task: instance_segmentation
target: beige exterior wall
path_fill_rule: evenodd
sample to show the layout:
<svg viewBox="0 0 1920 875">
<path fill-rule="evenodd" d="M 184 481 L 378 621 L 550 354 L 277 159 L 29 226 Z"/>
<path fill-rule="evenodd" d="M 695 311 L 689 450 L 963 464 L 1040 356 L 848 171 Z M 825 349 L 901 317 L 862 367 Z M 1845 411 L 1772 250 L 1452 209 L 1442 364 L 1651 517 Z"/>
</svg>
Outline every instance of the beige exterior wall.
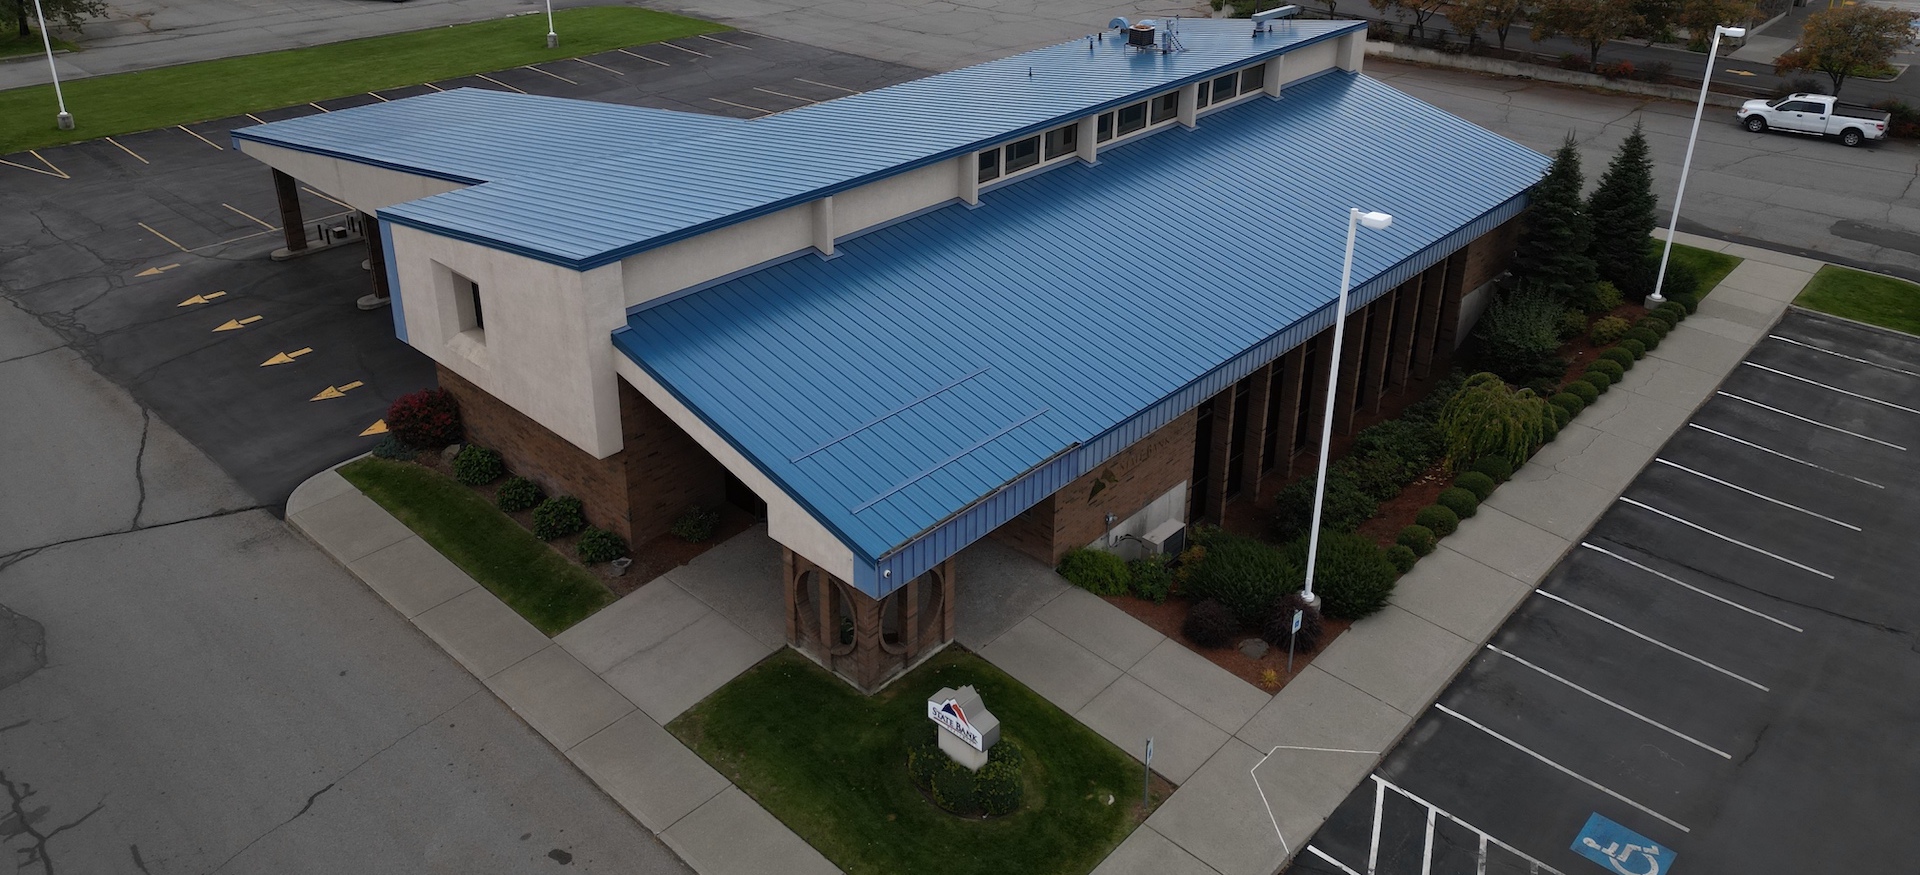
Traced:
<svg viewBox="0 0 1920 875">
<path fill-rule="evenodd" d="M 239 144 L 241 152 L 291 176 L 318 191 L 370 214 L 383 207 L 468 187 L 463 184 L 255 142 L 242 140 Z"/>
</svg>

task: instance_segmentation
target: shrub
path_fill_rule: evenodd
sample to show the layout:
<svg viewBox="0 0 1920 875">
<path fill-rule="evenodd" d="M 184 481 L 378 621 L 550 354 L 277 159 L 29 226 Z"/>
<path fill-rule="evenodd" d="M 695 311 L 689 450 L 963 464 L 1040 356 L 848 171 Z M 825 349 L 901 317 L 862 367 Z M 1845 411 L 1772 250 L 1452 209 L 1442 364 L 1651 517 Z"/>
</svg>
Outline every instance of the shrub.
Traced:
<svg viewBox="0 0 1920 875">
<path fill-rule="evenodd" d="M 529 509 L 538 505 L 544 500 L 544 496 L 539 488 L 534 482 L 523 477 L 515 476 L 504 481 L 496 492 L 496 504 L 501 511 L 511 513 Z"/>
<path fill-rule="evenodd" d="M 1634 368 L 1635 358 L 1631 351 L 1617 347 L 1613 347 L 1600 352 L 1599 357 L 1613 362 L 1619 365 L 1623 372 Z"/>
<path fill-rule="evenodd" d="M 1127 594 L 1130 582 L 1130 575 L 1126 562 L 1116 554 L 1091 548 L 1079 548 L 1066 553 L 1058 567 L 1059 574 L 1075 585 L 1096 595 L 1113 596 Z"/>
<path fill-rule="evenodd" d="M 391 434 L 389 434 L 378 442 L 371 452 L 374 457 L 399 461 L 410 461 L 416 457 L 417 451 L 399 440 Z"/>
<path fill-rule="evenodd" d="M 1444 538 L 1456 531 L 1460 516 L 1449 508 L 1437 504 L 1427 506 L 1418 512 L 1415 519 L 1417 524 L 1431 530 L 1436 536 Z"/>
<path fill-rule="evenodd" d="M 1597 371 L 1588 371 L 1581 376 L 1580 381 L 1584 382 L 1593 386 L 1599 394 L 1603 394 L 1611 387 L 1613 380 L 1606 373 Z"/>
<path fill-rule="evenodd" d="M 1419 423 L 1427 427 L 1435 442 L 1431 458 L 1436 461 L 1444 455 L 1444 439 L 1434 426 L 1444 405 L 1464 384 L 1466 377 L 1460 370 L 1451 370 L 1430 391 L 1426 396 L 1404 408 L 1398 421 Z"/>
<path fill-rule="evenodd" d="M 1598 397 L 1600 390 L 1592 384 L 1581 380 L 1576 380 L 1565 386 L 1565 392 L 1576 396 L 1583 402 L 1582 406 L 1591 405 Z"/>
<path fill-rule="evenodd" d="M 1634 323 L 1634 328 L 1645 330 L 1655 335 L 1657 341 L 1664 338 L 1671 330 L 1673 326 L 1660 314 L 1650 313 L 1649 315 L 1641 318 Z M 1630 332 L 1629 336 L 1634 336 Z"/>
<path fill-rule="evenodd" d="M 1682 304 L 1670 299 L 1655 308 L 1653 312 L 1665 314 L 1669 317 L 1667 321 L 1675 325 L 1684 320 L 1691 311 Z"/>
<path fill-rule="evenodd" d="M 1477 511 L 1479 500 L 1471 491 L 1458 487 L 1450 487 L 1442 492 L 1436 500 L 1437 504 L 1450 510 L 1460 519 L 1472 518 Z"/>
<path fill-rule="evenodd" d="M 1550 415 L 1549 430 L 1552 436 L 1548 438 L 1549 442 L 1570 423 L 1574 415 L 1567 407 L 1550 403 L 1548 410 Z M 1578 401 L 1577 397 L 1573 400 Z"/>
<path fill-rule="evenodd" d="M 1513 470 L 1512 464 L 1505 459 L 1497 456 L 1486 456 L 1475 460 L 1468 466 L 1469 470 L 1476 471 L 1493 479 L 1495 483 L 1502 483 L 1511 477 Z"/>
<path fill-rule="evenodd" d="M 1615 316 L 1609 316 L 1596 321 L 1588 332 L 1589 340 L 1596 346 L 1606 346 L 1614 343 L 1624 336 L 1632 326 L 1626 319 Z"/>
<path fill-rule="evenodd" d="M 574 534 L 586 527 L 582 502 L 577 498 L 569 496 L 556 496 L 543 501 L 533 512 L 533 522 L 532 533 L 541 540 L 548 541 Z"/>
<path fill-rule="evenodd" d="M 1021 770 L 1024 757 L 1017 746 L 1004 740 L 988 750 L 988 762 L 977 772 L 968 770 L 941 751 L 937 742 L 925 741 L 910 747 L 908 753 L 908 770 L 913 783 L 942 809 L 961 816 L 1004 815 L 1018 811 L 1023 801 L 1024 785 Z"/>
<path fill-rule="evenodd" d="M 1560 342 L 1559 328 L 1562 307 L 1546 293 L 1529 289 L 1514 289 L 1498 293 L 1474 330 L 1475 349 L 1480 360 L 1485 367 L 1510 381 L 1522 383 L 1537 376 L 1556 374 L 1565 367 L 1557 353 Z"/>
<path fill-rule="evenodd" d="M 1477 472 L 1469 471 L 1458 476 L 1455 480 L 1454 486 L 1471 491 L 1478 501 L 1485 501 L 1495 490 L 1496 484 L 1490 476 Z"/>
<path fill-rule="evenodd" d="M 669 528 L 670 533 L 690 543 L 702 543 L 712 538 L 721 518 L 719 511 L 711 508 L 695 507 L 684 512 L 676 518 Z"/>
<path fill-rule="evenodd" d="M 1675 295 L 1670 297 L 1669 301 L 1681 305 L 1687 314 L 1692 315 L 1697 311 L 1699 304 L 1699 299 L 1697 295 L 1691 294 Z"/>
<path fill-rule="evenodd" d="M 1351 453 L 1330 464 L 1329 481 L 1342 480 L 1375 503 L 1387 500 L 1398 494 L 1408 478 L 1405 461 L 1385 453 L 1362 455 Z"/>
<path fill-rule="evenodd" d="M 619 536 L 596 527 L 589 527 L 581 535 L 576 544 L 576 553 L 581 562 L 591 565 L 612 561 L 627 553 L 628 546 Z"/>
<path fill-rule="evenodd" d="M 1229 645 L 1239 628 L 1233 612 L 1217 600 L 1203 599 L 1192 606 L 1183 624 L 1182 633 L 1193 643 L 1204 648 L 1222 648 Z"/>
<path fill-rule="evenodd" d="M 1262 622 L 1273 604 L 1285 593 L 1300 590 L 1304 580 L 1303 567 L 1290 561 L 1282 551 L 1254 539 L 1222 533 L 1213 537 L 1207 547 L 1206 559 L 1187 577 L 1183 590 L 1192 599 L 1217 601 L 1230 611 L 1237 623 L 1252 627 Z"/>
<path fill-rule="evenodd" d="M 1643 357 L 1650 348 L 1640 339 L 1629 336 L 1620 342 L 1619 348 L 1626 350 L 1633 358 L 1637 360 Z"/>
<path fill-rule="evenodd" d="M 1334 469 L 1330 469 L 1322 514 L 1322 527 L 1345 531 L 1355 529 L 1375 514 L 1379 502 Z M 1313 498 L 1313 482 L 1303 480 L 1284 489 L 1275 499 L 1272 530 L 1276 541 L 1289 541 L 1307 531 L 1311 525 Z"/>
<path fill-rule="evenodd" d="M 1614 63 L 1598 64 L 1593 71 L 1608 79 L 1618 79 L 1633 78 L 1635 74 L 1635 68 L 1631 61 L 1623 60 Z"/>
<path fill-rule="evenodd" d="M 1396 544 L 1407 547 L 1418 556 L 1429 555 L 1437 545 L 1438 538 L 1433 530 L 1423 525 L 1412 524 L 1402 528 L 1396 538 Z"/>
<path fill-rule="evenodd" d="M 1691 267 L 1681 263 L 1669 262 L 1664 283 L 1661 288 L 1662 296 L 1669 299 L 1681 295 L 1698 295 L 1700 281 L 1698 276 Z"/>
<path fill-rule="evenodd" d="M 1316 567 L 1316 594 L 1322 599 L 1322 611 L 1325 616 L 1340 619 L 1357 620 L 1376 612 L 1385 605 L 1392 592 L 1397 572 L 1379 547 L 1368 537 L 1353 533 L 1330 532 L 1322 530 Z M 1304 566 L 1309 540 L 1303 538 L 1295 541 L 1286 552 L 1293 561 Z"/>
<path fill-rule="evenodd" d="M 1587 330 L 1587 319 L 1585 313 L 1578 309 L 1569 308 L 1561 314 L 1557 328 L 1557 337 L 1563 341 L 1571 339 L 1580 335 Z"/>
<path fill-rule="evenodd" d="M 1493 455 L 1505 458 L 1510 464 L 1519 465 L 1542 443 L 1546 403 L 1529 390 L 1512 391 L 1496 374 L 1482 373 L 1469 378 L 1458 393 L 1443 408 L 1439 426 L 1447 441 L 1449 466 L 1457 471 L 1481 456 Z"/>
<path fill-rule="evenodd" d="M 415 448 L 437 449 L 462 441 L 463 430 L 458 403 L 452 394 L 443 389 L 436 388 L 406 394 L 395 400 L 388 410 L 385 418 L 391 435 L 402 443 Z"/>
<path fill-rule="evenodd" d="M 1295 653 L 1310 653 L 1317 649 L 1323 640 L 1325 630 L 1323 617 L 1319 608 L 1308 605 L 1300 594 L 1289 594 L 1277 603 L 1263 626 L 1261 637 L 1276 648 L 1285 649 L 1291 645 Z M 1292 628 L 1292 617 L 1297 610 L 1301 612 L 1301 626 L 1296 634 Z"/>
<path fill-rule="evenodd" d="M 1584 296 L 1583 304 L 1587 313 L 1607 313 L 1624 304 L 1624 294 L 1613 282 L 1601 281 L 1588 288 Z"/>
<path fill-rule="evenodd" d="M 1584 398 L 1571 392 L 1562 392 L 1556 394 L 1549 399 L 1550 406 L 1565 412 L 1570 416 L 1577 415 L 1588 403 Z"/>
<path fill-rule="evenodd" d="M 1415 416 L 1411 405 L 1401 418 L 1385 421 L 1363 430 L 1356 436 L 1351 451 L 1354 455 L 1369 456 L 1386 455 L 1404 462 L 1403 475 L 1408 481 L 1416 477 L 1440 458 L 1444 451 L 1444 441 L 1433 425 L 1431 417 Z"/>
<path fill-rule="evenodd" d="M 1128 563 L 1129 581 L 1129 591 L 1137 597 L 1151 601 L 1155 604 L 1163 604 L 1170 594 L 1173 583 L 1173 575 L 1168 567 L 1164 558 L 1156 556 Z"/>
<path fill-rule="evenodd" d="M 1570 422 L 1570 416 L 1564 411 L 1550 406 L 1546 408 L 1548 415 L 1544 416 L 1542 422 L 1542 445 L 1556 440 L 1562 426 L 1562 417 L 1566 417 Z"/>
<path fill-rule="evenodd" d="M 1397 544 L 1384 550 L 1384 556 L 1400 575 L 1404 575 L 1414 567 L 1419 558 L 1411 549 L 1403 545 Z"/>
<path fill-rule="evenodd" d="M 475 486 L 487 484 L 497 479 L 505 473 L 504 465 L 498 452 L 468 443 L 455 457 L 452 466 L 455 479 L 464 485 Z"/>
<path fill-rule="evenodd" d="M 1625 368 L 1617 362 L 1606 358 L 1599 358 L 1590 364 L 1587 369 L 1590 373 L 1596 371 L 1606 374 L 1612 382 L 1619 382 L 1623 376 Z"/>
</svg>

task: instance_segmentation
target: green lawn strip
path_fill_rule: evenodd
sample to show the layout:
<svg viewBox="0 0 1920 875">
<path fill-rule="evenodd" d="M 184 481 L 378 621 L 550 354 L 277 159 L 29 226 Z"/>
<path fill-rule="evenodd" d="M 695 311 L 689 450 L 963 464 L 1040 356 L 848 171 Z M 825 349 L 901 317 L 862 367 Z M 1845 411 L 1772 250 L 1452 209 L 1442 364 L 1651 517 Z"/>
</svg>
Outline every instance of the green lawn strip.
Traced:
<svg viewBox="0 0 1920 875">
<path fill-rule="evenodd" d="M 530 15 L 65 82 L 65 100 L 78 125 L 72 132 L 55 128 L 56 101 L 50 85 L 0 91 L 0 154 L 210 119 L 596 53 L 622 47 L 725 30 L 723 25 L 634 7 L 614 6 L 559 10 L 554 14 L 562 48 L 545 49 L 546 18 Z"/>
<path fill-rule="evenodd" d="M 834 863 L 852 875 L 892 875 L 956 870 L 1041 875 L 1088 872 L 1133 829 L 1143 772 L 1139 763 L 1047 701 L 976 656 L 951 647 L 876 696 L 867 698 L 790 648 L 774 654 L 668 725 L 669 729 Z M 973 684 L 1002 725 L 1002 742 L 1019 744 L 1027 759 L 1024 809 L 1006 817 L 983 821 L 958 818 L 934 808 L 909 781 L 906 764 L 908 743 L 933 739 L 938 730 L 925 716 L 925 702 L 939 687 Z"/>
<path fill-rule="evenodd" d="M 1683 244 L 1675 243 L 1671 249 L 1670 265 L 1683 265 L 1691 269 L 1698 278 L 1698 295 L 1703 298 L 1744 260 L 1739 257 Z M 1660 239 L 1654 239 L 1649 241 L 1649 251 L 1657 261 L 1665 244 Z"/>
<path fill-rule="evenodd" d="M 1793 302 L 1798 306 L 1911 334 L 1920 335 L 1920 286 L 1907 281 L 1832 265 L 1822 267 Z"/>
<path fill-rule="evenodd" d="M 592 576 L 537 539 L 473 491 L 440 474 L 420 466 L 369 457 L 341 467 L 339 473 L 549 637 L 556 635 L 613 601 L 613 595 Z"/>
<path fill-rule="evenodd" d="M 0 58 L 7 58 L 30 54 L 41 54 L 46 50 L 40 35 L 36 33 L 23 38 L 13 34 L 0 37 Z M 71 51 L 75 49 L 74 45 L 55 37 L 52 41 L 53 49 L 57 52 L 62 50 Z"/>
</svg>

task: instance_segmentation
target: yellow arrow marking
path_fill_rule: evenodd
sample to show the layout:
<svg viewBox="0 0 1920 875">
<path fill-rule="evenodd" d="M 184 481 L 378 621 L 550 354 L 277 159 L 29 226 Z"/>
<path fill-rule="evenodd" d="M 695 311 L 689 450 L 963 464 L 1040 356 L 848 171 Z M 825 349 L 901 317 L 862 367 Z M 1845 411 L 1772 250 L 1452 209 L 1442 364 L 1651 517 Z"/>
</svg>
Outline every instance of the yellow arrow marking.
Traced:
<svg viewBox="0 0 1920 875">
<path fill-rule="evenodd" d="M 235 320 L 231 319 L 212 330 L 218 332 L 236 330 L 245 326 L 261 320 L 263 317 L 257 315 Z"/>
<path fill-rule="evenodd" d="M 261 367 L 291 363 L 298 357 L 313 352 L 312 348 L 308 347 L 289 352 L 278 353 L 260 364 Z"/>
<path fill-rule="evenodd" d="M 1749 77 L 1758 75 L 1750 71 L 1734 69 L 1729 69 L 1724 72 L 1734 75 Z"/>
<path fill-rule="evenodd" d="M 388 427 L 383 418 L 361 431 L 359 436 L 370 436 L 388 433 Z"/>
<path fill-rule="evenodd" d="M 203 295 L 194 295 L 176 305 L 178 307 L 184 307 L 188 306 L 208 303 L 215 299 L 225 296 L 227 293 L 223 291 L 217 291 Z"/>
<path fill-rule="evenodd" d="M 353 381 L 337 387 L 331 385 L 311 398 L 309 402 L 343 397 L 346 392 L 364 385 L 361 381 Z"/>
<path fill-rule="evenodd" d="M 149 268 L 137 273 L 136 277 L 142 277 L 158 275 L 172 269 L 179 267 L 179 262 L 162 266 Z"/>
</svg>

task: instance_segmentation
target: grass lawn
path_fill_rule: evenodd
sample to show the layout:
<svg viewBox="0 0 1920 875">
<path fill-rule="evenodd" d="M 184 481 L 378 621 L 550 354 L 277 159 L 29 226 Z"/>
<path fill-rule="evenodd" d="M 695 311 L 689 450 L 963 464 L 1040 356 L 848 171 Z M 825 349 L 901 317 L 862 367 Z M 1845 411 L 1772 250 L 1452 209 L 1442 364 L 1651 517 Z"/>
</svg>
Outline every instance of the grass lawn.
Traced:
<svg viewBox="0 0 1920 875">
<path fill-rule="evenodd" d="M 668 729 L 850 875 L 965 872 L 1041 875 L 1088 872 L 1145 817 L 1140 808 L 1142 766 L 1101 737 L 981 659 L 952 646 L 872 698 L 867 698 L 790 648 L 779 651 L 668 725 Z M 940 688 L 974 684 L 1003 727 L 1002 744 L 1019 743 L 1028 763 L 1024 809 L 1002 818 L 971 821 L 934 808 L 909 781 L 906 764 L 908 743 L 932 739 L 938 730 L 925 716 L 925 700 Z"/>
<path fill-rule="evenodd" d="M 56 101 L 50 85 L 0 91 L 0 154 L 234 115 L 411 84 L 509 68 L 726 29 L 710 22 L 632 7 L 610 6 L 557 10 L 555 28 L 561 36 L 561 49 L 545 49 L 546 16 L 531 15 L 64 82 L 66 104 L 78 123 L 74 132 L 55 128 Z"/>
<path fill-rule="evenodd" d="M 614 600 L 612 594 L 591 575 L 572 563 L 492 506 L 483 496 L 436 472 L 421 466 L 370 457 L 339 468 L 339 473 L 549 637 L 558 634 Z"/>
<path fill-rule="evenodd" d="M 8 58 L 30 54 L 41 54 L 46 50 L 39 33 L 35 33 L 28 37 L 22 38 L 9 29 L 4 35 L 0 35 L 0 58 Z M 54 37 L 52 44 L 55 51 L 65 50 L 70 51 L 74 50 L 73 44 Z M 44 65 L 44 56 L 41 61 Z"/>
<path fill-rule="evenodd" d="M 1831 265 L 1821 268 L 1793 302 L 1799 306 L 1920 336 L 1920 285 L 1902 280 Z"/>
<path fill-rule="evenodd" d="M 1703 297 L 1744 260 L 1738 257 L 1708 250 L 1675 243 L 1672 248 L 1670 263 L 1686 265 L 1699 277 L 1699 294 Z M 1652 251 L 1657 259 L 1663 242 L 1654 240 Z"/>
</svg>

